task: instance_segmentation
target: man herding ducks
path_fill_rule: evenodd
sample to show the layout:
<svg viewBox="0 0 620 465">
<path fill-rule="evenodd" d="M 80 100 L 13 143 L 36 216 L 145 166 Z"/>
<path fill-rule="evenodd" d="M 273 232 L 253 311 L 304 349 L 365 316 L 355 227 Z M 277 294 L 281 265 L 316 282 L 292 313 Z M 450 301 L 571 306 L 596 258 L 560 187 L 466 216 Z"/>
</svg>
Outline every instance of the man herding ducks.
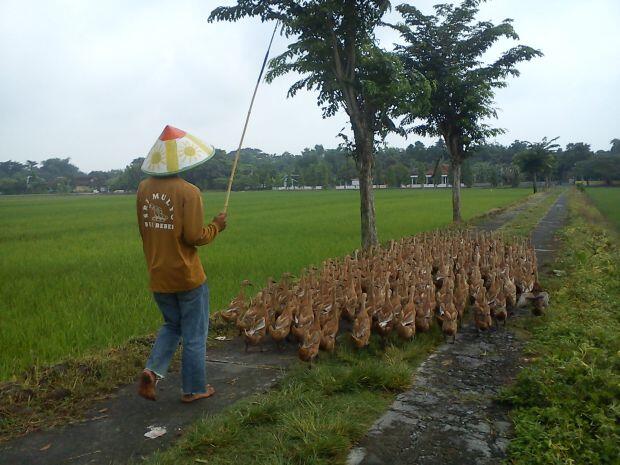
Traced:
<svg viewBox="0 0 620 465">
<path fill-rule="evenodd" d="M 505 325 L 511 308 L 533 304 L 535 314 L 540 314 L 548 302 L 548 294 L 538 284 L 536 256 L 528 240 L 504 242 L 500 236 L 487 233 L 456 231 L 435 231 L 391 242 L 387 248 L 378 247 L 363 253 L 357 252 L 341 261 L 327 259 L 320 270 L 312 267 L 295 282 L 286 274 L 279 283 L 272 280 L 248 304 L 243 292 L 249 281 L 244 281 L 241 292 L 221 314 L 224 320 L 235 324 L 245 339 L 246 347 L 263 343 L 268 333 L 277 344 L 292 336 L 299 341 L 299 358 L 311 362 L 320 350 L 333 351 L 342 320 L 349 320 L 350 335 L 355 347 L 362 348 L 368 345 L 373 331 L 379 335 L 384 346 L 392 331 L 405 340 L 412 340 L 416 333 L 428 331 L 436 319 L 445 337 L 454 342 L 466 309 L 471 308 L 477 333 Z"/>
</svg>

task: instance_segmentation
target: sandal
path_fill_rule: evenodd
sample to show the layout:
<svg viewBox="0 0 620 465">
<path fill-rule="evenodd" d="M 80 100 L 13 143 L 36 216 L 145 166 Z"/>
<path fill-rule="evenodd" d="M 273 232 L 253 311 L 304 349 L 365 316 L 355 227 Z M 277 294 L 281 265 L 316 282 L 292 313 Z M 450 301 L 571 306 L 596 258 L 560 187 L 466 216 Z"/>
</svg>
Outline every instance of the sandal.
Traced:
<svg viewBox="0 0 620 465">
<path fill-rule="evenodd" d="M 215 390 L 209 383 L 206 387 L 206 392 L 203 393 L 185 394 L 182 395 L 181 402 L 186 403 L 190 403 L 202 399 L 210 397 L 215 394 Z"/>
</svg>

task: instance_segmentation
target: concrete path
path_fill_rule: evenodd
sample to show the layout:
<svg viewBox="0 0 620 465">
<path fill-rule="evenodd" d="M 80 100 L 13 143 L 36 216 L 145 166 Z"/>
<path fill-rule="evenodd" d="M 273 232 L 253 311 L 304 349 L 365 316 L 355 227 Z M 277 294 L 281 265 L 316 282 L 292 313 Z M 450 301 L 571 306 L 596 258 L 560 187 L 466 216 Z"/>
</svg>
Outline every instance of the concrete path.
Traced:
<svg viewBox="0 0 620 465">
<path fill-rule="evenodd" d="M 503 386 L 512 381 L 522 366 L 521 354 L 524 343 L 508 328 L 478 336 L 470 322 L 460 331 L 455 344 L 444 344 L 419 367 L 415 374 L 411 389 L 399 395 L 391 407 L 372 427 L 365 438 L 350 452 L 348 465 L 483 465 L 499 464 L 505 457 L 506 448 L 512 435 L 511 424 L 505 408 L 492 401 Z M 550 263 L 555 245 L 553 234 L 566 220 L 566 195 L 562 194 L 533 232 L 532 237 L 540 268 L 544 270 Z M 511 318 L 520 318 L 519 313 Z"/>
<path fill-rule="evenodd" d="M 547 192 L 541 194 L 545 196 L 535 197 L 530 197 L 525 201 L 517 205 L 513 208 L 510 208 L 497 214 L 487 218 L 483 218 L 480 222 L 474 223 L 474 226 L 480 230 L 489 232 L 494 231 L 513 220 L 516 216 L 533 206 L 540 203 L 551 193 Z"/>
</svg>

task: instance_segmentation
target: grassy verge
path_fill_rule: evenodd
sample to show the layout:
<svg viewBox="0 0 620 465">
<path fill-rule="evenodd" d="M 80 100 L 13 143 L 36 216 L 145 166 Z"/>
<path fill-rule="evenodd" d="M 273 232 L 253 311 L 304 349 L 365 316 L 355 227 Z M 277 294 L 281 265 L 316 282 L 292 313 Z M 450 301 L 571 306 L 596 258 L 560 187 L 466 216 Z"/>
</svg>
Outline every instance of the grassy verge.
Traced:
<svg viewBox="0 0 620 465">
<path fill-rule="evenodd" d="M 104 352 L 82 357 L 78 360 L 69 360 L 51 367 L 33 367 L 14 381 L 5 383 L 0 386 L 0 442 L 29 432 L 44 426 L 48 427 L 77 421 L 94 402 L 104 398 L 119 386 L 133 381 L 148 355 L 153 341 L 152 336 L 130 340 L 121 347 L 110 349 Z"/>
<path fill-rule="evenodd" d="M 403 343 L 395 339 L 384 352 L 376 336 L 367 350 L 355 350 L 345 341 L 339 342 L 337 352 L 332 356 L 323 356 L 320 362 L 310 369 L 306 365 L 293 368 L 272 391 L 240 402 L 218 415 L 207 417 L 196 424 L 183 440 L 165 452 L 154 455 L 146 463 L 155 465 L 208 463 L 212 465 L 236 463 L 250 464 L 304 464 L 311 465 L 344 463 L 351 445 L 366 433 L 369 426 L 393 401 L 394 394 L 410 387 L 412 369 L 443 339 L 436 327 L 431 333 L 418 335 L 414 344 Z"/>
<path fill-rule="evenodd" d="M 563 191 L 562 189 L 554 189 L 552 190 L 535 194 L 531 198 L 532 200 L 531 205 L 521 212 L 514 218 L 502 226 L 498 231 L 502 233 L 519 236 L 527 236 L 544 216 Z"/>
<path fill-rule="evenodd" d="M 509 448 L 509 462 L 513 464 L 607 464 L 618 463 L 620 436 L 619 422 L 620 418 L 620 341 L 618 337 L 620 333 L 620 249 L 606 228 L 600 213 L 588 203 L 583 195 L 574 192 L 570 193 L 570 223 L 560 234 L 564 246 L 555 267 L 566 272 L 566 276 L 549 278 L 547 284 L 553 295 L 553 304 L 544 318 L 530 322 L 531 338 L 527 347 L 528 356 L 534 361 L 521 372 L 515 385 L 503 393 L 501 398 L 513 407 L 511 415 L 515 425 L 516 435 Z"/>
</svg>

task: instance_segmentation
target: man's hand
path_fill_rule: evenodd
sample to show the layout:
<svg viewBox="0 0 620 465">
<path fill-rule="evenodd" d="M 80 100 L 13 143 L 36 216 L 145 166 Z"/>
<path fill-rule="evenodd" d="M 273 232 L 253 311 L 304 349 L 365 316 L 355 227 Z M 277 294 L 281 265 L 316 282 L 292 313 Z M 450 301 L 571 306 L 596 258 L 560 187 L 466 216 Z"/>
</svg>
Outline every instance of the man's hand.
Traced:
<svg viewBox="0 0 620 465">
<path fill-rule="evenodd" d="M 226 228 L 227 224 L 227 214 L 225 213 L 221 213 L 214 217 L 212 221 L 217 227 L 220 232 L 224 230 Z"/>
</svg>

